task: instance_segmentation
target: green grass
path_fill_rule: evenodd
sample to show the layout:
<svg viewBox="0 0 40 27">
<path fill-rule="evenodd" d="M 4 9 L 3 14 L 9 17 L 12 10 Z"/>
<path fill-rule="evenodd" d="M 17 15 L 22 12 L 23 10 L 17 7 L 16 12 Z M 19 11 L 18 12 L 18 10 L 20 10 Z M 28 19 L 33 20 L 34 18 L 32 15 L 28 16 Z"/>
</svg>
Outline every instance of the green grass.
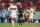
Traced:
<svg viewBox="0 0 40 27">
<path fill-rule="evenodd" d="M 32 25 L 31 25 L 28 23 L 23 23 L 23 25 L 20 25 L 17 23 L 16 22 L 14 27 L 40 27 L 40 23 L 35 23 Z M 12 27 L 12 24 L 10 23 L 0 23 L 0 27 Z"/>
</svg>

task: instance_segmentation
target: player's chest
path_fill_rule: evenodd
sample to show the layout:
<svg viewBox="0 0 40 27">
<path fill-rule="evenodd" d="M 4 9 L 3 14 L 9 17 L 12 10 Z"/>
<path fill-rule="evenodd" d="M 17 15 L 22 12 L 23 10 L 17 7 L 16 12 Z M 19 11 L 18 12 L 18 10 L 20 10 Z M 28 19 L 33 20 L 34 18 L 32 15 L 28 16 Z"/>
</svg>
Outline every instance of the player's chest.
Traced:
<svg viewBox="0 0 40 27">
<path fill-rule="evenodd" d="M 16 8 L 12 8 L 9 10 L 16 10 Z"/>
<path fill-rule="evenodd" d="M 17 7 L 13 6 L 9 9 L 12 10 L 16 10 L 16 8 Z"/>
</svg>

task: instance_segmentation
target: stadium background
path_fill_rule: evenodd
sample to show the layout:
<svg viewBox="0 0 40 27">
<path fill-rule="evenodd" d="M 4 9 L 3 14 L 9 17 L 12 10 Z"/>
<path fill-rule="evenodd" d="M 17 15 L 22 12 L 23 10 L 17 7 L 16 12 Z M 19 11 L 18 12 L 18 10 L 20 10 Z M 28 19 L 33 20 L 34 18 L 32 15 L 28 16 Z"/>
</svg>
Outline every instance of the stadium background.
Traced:
<svg viewBox="0 0 40 27">
<path fill-rule="evenodd" d="M 9 10 L 7 8 L 12 4 L 10 3 L 15 1 L 16 5 L 20 5 L 21 3 L 23 7 L 25 7 L 29 8 L 31 5 L 35 11 L 36 15 L 36 18 L 33 19 L 38 19 L 40 22 L 40 0 L 0 0 L 0 11 L 2 11 L 2 13 L 4 9 L 5 11 L 6 16 L 8 16 L 8 12 L 10 14 L 7 10 Z M 26 19 L 24 17 L 25 11 L 23 14 L 23 19 Z M 1 18 L 0 21 L 1 23 Z M 17 4 L 18 3 L 20 4 Z M 18 7 L 19 7 L 20 6 L 18 6 Z M 17 14 L 18 16 L 18 13 Z M 17 16 L 17 18 L 18 18 L 18 17 Z"/>
</svg>

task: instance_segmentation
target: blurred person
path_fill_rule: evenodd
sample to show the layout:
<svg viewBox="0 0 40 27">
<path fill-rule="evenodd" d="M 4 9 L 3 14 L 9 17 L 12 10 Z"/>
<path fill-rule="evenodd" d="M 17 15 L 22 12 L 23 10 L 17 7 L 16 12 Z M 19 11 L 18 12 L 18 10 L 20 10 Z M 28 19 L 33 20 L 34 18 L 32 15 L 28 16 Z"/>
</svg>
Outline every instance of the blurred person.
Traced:
<svg viewBox="0 0 40 27">
<path fill-rule="evenodd" d="M 0 4 L 0 10 L 3 10 L 4 9 Z"/>
<path fill-rule="evenodd" d="M 18 7 L 19 18 L 18 19 L 19 25 L 22 25 L 23 19 L 23 17 L 24 7 L 23 8 L 21 4 L 19 8 Z"/>
<path fill-rule="evenodd" d="M 2 17 L 2 12 L 0 12 L 0 22 Z"/>
<path fill-rule="evenodd" d="M 0 19 L 2 15 L 0 11 Z"/>
<path fill-rule="evenodd" d="M 1 1 L 0 3 L 0 9 L 5 9 L 1 6 L 3 5 Z"/>
<path fill-rule="evenodd" d="M 2 15 L 2 17 L 1 20 L 3 24 L 5 22 L 5 18 L 6 18 L 4 10 L 3 10 Z"/>
<path fill-rule="evenodd" d="M 17 17 L 16 12 L 17 14 L 17 5 L 16 7 L 15 2 L 12 2 L 12 5 L 7 9 L 10 11 L 12 19 L 12 23 L 13 27 L 14 27 L 14 21 L 15 21 Z"/>
<path fill-rule="evenodd" d="M 25 9 L 25 22 L 29 23 L 28 22 L 28 19 L 30 15 L 29 11 L 27 10 L 27 6 Z"/>
<path fill-rule="evenodd" d="M 9 18 L 10 20 L 9 16 L 9 12 L 6 12 L 6 18 L 8 23 L 10 23 L 10 21 Z"/>
<path fill-rule="evenodd" d="M 36 21 L 36 14 L 35 12 L 33 16 L 34 22 Z"/>
<path fill-rule="evenodd" d="M 25 13 L 25 22 L 27 22 L 28 18 L 28 13 Z"/>
<path fill-rule="evenodd" d="M 4 8 L 4 3 L 2 3 L 2 7 Z"/>
<path fill-rule="evenodd" d="M 0 1 L 0 6 L 2 6 L 2 3 Z"/>
<path fill-rule="evenodd" d="M 19 6 L 21 3 L 22 2 L 17 2 L 16 4 L 18 8 Z"/>
<path fill-rule="evenodd" d="M 28 15 L 26 6 L 25 8 L 25 23 L 28 19 L 28 16 L 26 15 Z"/>
<path fill-rule="evenodd" d="M 4 2 L 4 7 L 7 9 L 10 5 L 10 4 L 6 2 L 5 4 Z"/>
<path fill-rule="evenodd" d="M 34 20 L 36 20 L 36 14 L 35 12 L 33 16 Z"/>
<path fill-rule="evenodd" d="M 28 12 L 29 13 L 25 13 L 25 20 L 27 24 L 28 22 L 28 18 L 30 17 L 30 13 Z"/>
<path fill-rule="evenodd" d="M 11 23 L 11 17 L 12 19 L 11 14 L 11 13 L 9 13 L 9 23 Z"/>
<path fill-rule="evenodd" d="M 33 8 L 33 2 L 31 0 L 30 4 Z"/>
<path fill-rule="evenodd" d="M 33 21 L 34 9 L 33 10 L 31 6 L 30 9 L 30 15 L 29 20 L 30 18 L 30 25 L 32 23 L 33 25 Z"/>
<path fill-rule="evenodd" d="M 24 2 L 21 3 L 23 7 L 25 6 Z"/>
<path fill-rule="evenodd" d="M 21 3 L 22 2 L 17 2 L 16 5 L 20 5 Z"/>
</svg>

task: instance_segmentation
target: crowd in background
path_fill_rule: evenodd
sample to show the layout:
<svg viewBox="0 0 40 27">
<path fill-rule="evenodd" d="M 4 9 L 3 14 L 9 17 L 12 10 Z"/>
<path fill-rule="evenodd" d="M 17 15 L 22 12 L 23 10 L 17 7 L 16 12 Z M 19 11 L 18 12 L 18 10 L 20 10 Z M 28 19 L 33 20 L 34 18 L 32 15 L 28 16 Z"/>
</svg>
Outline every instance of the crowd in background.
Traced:
<svg viewBox="0 0 40 27">
<path fill-rule="evenodd" d="M 36 8 L 36 11 L 40 11 L 40 0 L 0 0 L 0 6 L 1 8 L 0 9 L 6 9 L 10 6 L 12 2 L 15 2 L 18 7 L 20 7 L 18 5 L 22 4 L 23 7 L 25 7 L 29 8 L 31 6 L 34 8 Z"/>
<path fill-rule="evenodd" d="M 8 7 L 10 7 L 10 5 L 12 5 L 11 3 L 13 2 L 15 2 L 15 5 L 17 5 L 18 9 L 20 4 L 22 5 L 22 7 L 24 7 L 24 11 L 25 9 L 29 9 L 30 6 L 36 11 L 40 11 L 40 0 L 0 0 L 0 15 L 2 15 L 2 16 L 0 16 L 3 20 L 0 20 L 3 21 L 6 18 L 9 20 L 11 19 L 11 16 L 10 13 L 9 14 Z M 8 17 L 10 17 L 8 18 Z M 10 19 L 9 18 L 10 18 Z M 10 21 L 9 21 L 10 22 Z"/>
</svg>

